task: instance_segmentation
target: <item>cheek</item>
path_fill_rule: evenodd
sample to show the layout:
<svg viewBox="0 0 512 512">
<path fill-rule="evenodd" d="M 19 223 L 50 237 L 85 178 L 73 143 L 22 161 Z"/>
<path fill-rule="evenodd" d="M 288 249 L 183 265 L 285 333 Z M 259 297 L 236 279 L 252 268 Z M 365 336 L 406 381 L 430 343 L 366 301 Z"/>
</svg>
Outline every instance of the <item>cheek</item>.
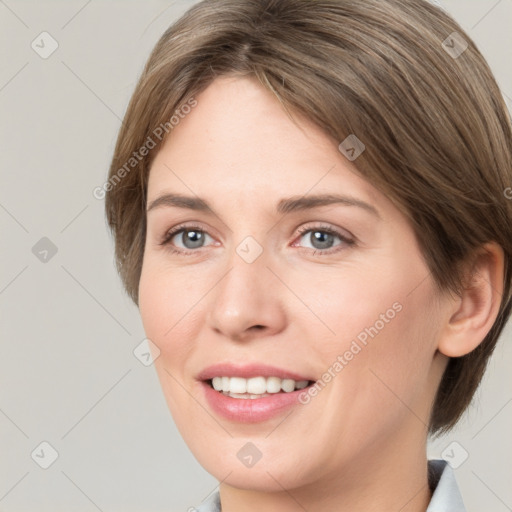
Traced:
<svg viewBox="0 0 512 512">
<path fill-rule="evenodd" d="M 334 379 L 338 397 L 348 401 L 357 396 L 361 414 L 367 415 L 369 409 L 385 404 L 391 410 L 405 409 L 402 402 L 409 404 L 421 399 L 425 390 L 435 349 L 436 329 L 435 291 L 431 279 L 423 280 L 428 273 L 419 263 L 413 272 L 404 273 L 400 264 L 383 272 L 384 265 L 362 272 L 351 272 L 336 280 L 316 281 L 320 293 L 310 293 L 312 309 L 320 312 L 319 317 L 332 333 L 318 323 L 324 334 L 319 343 L 315 343 L 315 353 L 325 369 L 343 377 Z"/>
<path fill-rule="evenodd" d="M 362 345 L 385 332 L 398 319 L 404 298 L 403 289 L 407 289 L 407 283 L 400 283 L 400 278 L 388 268 L 386 272 L 382 272 L 383 266 L 376 265 L 373 269 L 348 268 L 336 275 L 332 271 L 323 275 L 316 275 L 314 280 L 296 276 L 295 291 L 317 316 L 317 330 L 321 328 L 323 343 L 314 346 L 328 354 L 348 346 L 352 340 L 357 339 Z M 309 319 L 315 320 L 312 314 Z"/>
<path fill-rule="evenodd" d="M 143 324 L 147 335 L 161 341 L 165 345 L 172 343 L 177 337 L 176 333 L 180 332 L 194 324 L 193 319 L 196 312 L 195 304 L 199 303 L 205 292 L 200 287 L 198 282 L 194 283 L 194 276 L 184 269 L 170 269 L 149 257 L 144 262 L 139 285 L 139 308 Z"/>
<path fill-rule="evenodd" d="M 178 428 L 185 438 L 187 433 L 182 431 L 183 425 L 190 423 L 185 421 L 187 408 L 184 404 L 190 403 L 190 395 L 184 389 L 184 384 L 188 389 L 189 385 L 185 380 L 191 376 L 188 366 L 194 347 L 190 340 L 197 336 L 191 329 L 197 329 L 202 324 L 197 317 L 197 310 L 193 306 L 204 293 L 186 284 L 188 280 L 186 272 L 172 271 L 154 263 L 148 258 L 144 263 L 139 284 L 139 308 L 145 334 L 158 348 L 160 352 L 154 363 L 165 399 Z"/>
<path fill-rule="evenodd" d="M 174 315 L 171 314 L 172 308 L 172 303 L 168 302 L 171 294 L 167 291 L 171 289 L 165 278 L 154 271 L 146 263 L 143 267 L 139 284 L 139 310 L 146 335 L 159 346 L 161 350 L 163 349 L 162 342 L 165 338 L 165 334 L 172 326 L 171 319 Z"/>
<path fill-rule="evenodd" d="M 351 379 L 346 382 L 349 395 L 359 397 L 361 417 L 372 417 L 376 411 L 386 412 L 381 418 L 381 434 L 391 433 L 398 425 L 421 422 L 426 425 L 428 421 L 432 389 L 431 375 L 437 330 L 435 312 L 432 305 L 433 292 L 428 283 L 424 283 L 424 287 L 409 295 L 405 294 L 398 299 L 401 308 L 388 322 L 378 321 L 363 331 L 368 336 L 355 364 Z"/>
<path fill-rule="evenodd" d="M 143 267 L 139 287 L 139 311 L 146 336 L 158 347 L 160 353 L 154 364 L 167 398 L 171 399 L 179 390 L 178 380 L 182 384 L 193 345 L 189 340 L 197 338 L 197 333 L 192 329 L 199 329 L 202 324 L 197 317 L 199 309 L 193 307 L 204 293 L 187 284 L 188 280 L 185 272 L 172 272 L 167 269 L 162 269 L 157 265 L 151 265 L 152 261 L 147 261 Z"/>
</svg>

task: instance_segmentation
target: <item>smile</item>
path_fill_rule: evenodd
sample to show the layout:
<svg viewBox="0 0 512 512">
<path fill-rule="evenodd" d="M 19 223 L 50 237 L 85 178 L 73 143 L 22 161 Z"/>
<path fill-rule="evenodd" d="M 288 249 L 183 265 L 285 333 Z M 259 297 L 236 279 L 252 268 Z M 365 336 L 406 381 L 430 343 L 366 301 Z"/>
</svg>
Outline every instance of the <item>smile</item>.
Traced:
<svg viewBox="0 0 512 512">
<path fill-rule="evenodd" d="M 250 378 L 218 376 L 207 381 L 212 388 L 232 398 L 243 399 L 255 399 L 267 397 L 277 393 L 290 393 L 305 388 L 313 382 L 305 380 L 296 381 L 292 379 L 283 379 L 273 376 L 268 377 L 260 376 Z"/>
</svg>

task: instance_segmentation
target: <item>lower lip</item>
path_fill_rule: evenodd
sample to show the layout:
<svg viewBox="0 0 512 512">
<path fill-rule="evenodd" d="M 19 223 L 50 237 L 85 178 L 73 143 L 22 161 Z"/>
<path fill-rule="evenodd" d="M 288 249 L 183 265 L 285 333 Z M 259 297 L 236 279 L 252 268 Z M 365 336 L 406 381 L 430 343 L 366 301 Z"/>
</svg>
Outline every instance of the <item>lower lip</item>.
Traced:
<svg viewBox="0 0 512 512">
<path fill-rule="evenodd" d="M 262 422 L 271 418 L 291 407 L 295 405 L 301 405 L 299 398 L 300 393 L 304 392 L 307 388 L 287 393 L 282 392 L 266 397 L 254 399 L 239 399 L 230 397 L 214 389 L 206 382 L 201 382 L 203 387 L 206 399 L 213 411 L 227 419 L 235 422 L 244 423 L 251 423 Z"/>
</svg>

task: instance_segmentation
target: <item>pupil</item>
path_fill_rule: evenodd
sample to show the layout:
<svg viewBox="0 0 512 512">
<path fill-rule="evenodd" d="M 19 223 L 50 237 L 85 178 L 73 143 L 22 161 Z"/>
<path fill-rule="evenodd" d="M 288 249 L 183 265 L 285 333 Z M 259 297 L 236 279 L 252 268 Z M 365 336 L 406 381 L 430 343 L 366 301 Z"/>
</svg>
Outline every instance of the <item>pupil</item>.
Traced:
<svg viewBox="0 0 512 512">
<path fill-rule="evenodd" d="M 314 236 L 315 243 L 312 243 L 316 248 L 321 249 L 329 248 L 332 241 L 333 235 L 330 234 L 325 232 L 319 231 L 312 232 L 313 237 Z M 319 241 L 320 247 L 316 247 L 314 244 Z M 324 239 L 327 238 L 327 241 L 321 239 Z"/>
<path fill-rule="evenodd" d="M 186 231 L 186 235 L 185 239 L 184 244 L 186 247 L 191 249 L 196 248 L 201 246 L 201 244 L 203 237 L 203 233 L 202 233 L 198 231 Z M 193 245 L 187 245 L 189 241 Z M 193 239 L 195 238 L 196 240 Z"/>
</svg>

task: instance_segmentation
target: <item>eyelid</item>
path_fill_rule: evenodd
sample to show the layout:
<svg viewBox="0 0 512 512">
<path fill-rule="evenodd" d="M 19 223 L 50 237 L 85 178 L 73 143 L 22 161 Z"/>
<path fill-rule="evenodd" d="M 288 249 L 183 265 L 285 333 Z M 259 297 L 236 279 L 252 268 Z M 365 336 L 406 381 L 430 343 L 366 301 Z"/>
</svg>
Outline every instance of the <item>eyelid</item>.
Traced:
<svg viewBox="0 0 512 512">
<path fill-rule="evenodd" d="M 301 226 L 298 230 L 299 237 L 305 233 L 309 231 L 315 231 L 313 230 L 324 231 L 330 233 L 337 236 L 346 241 L 350 241 L 355 242 L 356 238 L 349 232 L 340 228 L 335 227 L 329 224 L 321 223 L 323 224 L 310 226 L 310 225 Z"/>
</svg>

